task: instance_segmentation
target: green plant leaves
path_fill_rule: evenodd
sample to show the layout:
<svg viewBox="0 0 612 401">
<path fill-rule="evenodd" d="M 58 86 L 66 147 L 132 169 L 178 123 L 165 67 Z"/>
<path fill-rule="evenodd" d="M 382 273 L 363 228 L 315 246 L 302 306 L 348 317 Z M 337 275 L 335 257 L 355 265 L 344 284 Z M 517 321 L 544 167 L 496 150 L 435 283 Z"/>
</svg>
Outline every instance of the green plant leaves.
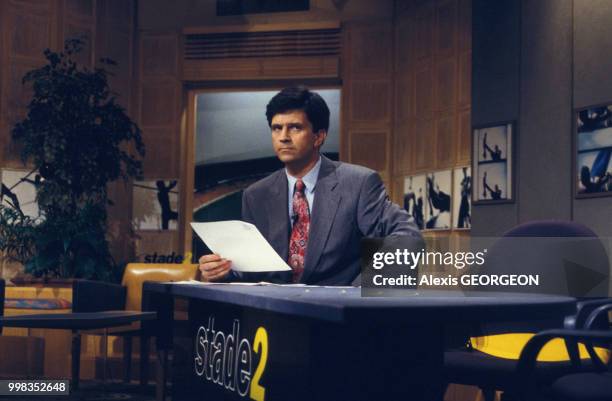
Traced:
<svg viewBox="0 0 612 401">
<path fill-rule="evenodd" d="M 27 117 L 16 124 L 12 130 L 12 138 L 21 144 L 21 158 L 35 167 L 42 178 L 37 186 L 37 200 L 42 219 L 38 222 L 14 215 L 9 208 L 0 209 L 0 248 L 12 258 L 25 264 L 27 272 L 40 276 L 99 278 L 111 277 L 109 270 L 112 263 L 105 234 L 106 226 L 107 184 L 117 178 L 142 177 L 142 163 L 138 157 L 144 156 L 145 149 L 140 128 L 130 118 L 122 107 L 117 104 L 108 84 L 107 71 L 102 68 L 89 69 L 78 66 L 71 57 L 82 49 L 83 43 L 80 39 L 68 39 L 62 52 L 45 50 L 46 65 L 27 73 L 23 79 L 24 84 L 32 85 L 33 97 L 29 104 Z M 112 61 L 103 58 L 102 65 L 115 65 Z M 136 154 L 128 153 L 125 149 L 133 149 Z"/>
</svg>

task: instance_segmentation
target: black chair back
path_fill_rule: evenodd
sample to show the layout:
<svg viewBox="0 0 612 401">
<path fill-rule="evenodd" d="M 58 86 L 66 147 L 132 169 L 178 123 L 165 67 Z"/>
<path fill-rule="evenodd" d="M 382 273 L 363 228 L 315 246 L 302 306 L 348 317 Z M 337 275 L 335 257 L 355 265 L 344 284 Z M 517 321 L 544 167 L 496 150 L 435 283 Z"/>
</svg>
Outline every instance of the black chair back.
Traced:
<svg viewBox="0 0 612 401">
<path fill-rule="evenodd" d="M 73 282 L 72 305 L 72 312 L 96 312 L 112 310 L 124 310 L 126 297 L 126 288 L 118 285 L 110 285 L 109 283 L 89 280 L 76 280 Z"/>
</svg>

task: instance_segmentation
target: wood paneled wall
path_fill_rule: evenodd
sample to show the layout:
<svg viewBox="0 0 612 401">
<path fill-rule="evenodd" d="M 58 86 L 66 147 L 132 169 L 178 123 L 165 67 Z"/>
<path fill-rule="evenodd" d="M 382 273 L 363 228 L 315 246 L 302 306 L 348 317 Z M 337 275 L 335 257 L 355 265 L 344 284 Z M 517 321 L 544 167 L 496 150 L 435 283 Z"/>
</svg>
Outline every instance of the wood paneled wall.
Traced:
<svg viewBox="0 0 612 401">
<path fill-rule="evenodd" d="M 392 178 L 393 185 L 392 198 L 401 205 L 405 176 L 462 166 L 470 165 L 471 96 L 471 0 L 440 0 L 430 1 L 412 0 L 396 2 L 394 29 L 394 79 L 395 95 L 393 128 Z M 429 246 L 436 247 L 436 238 L 451 236 L 446 246 L 455 247 L 462 237 L 468 236 L 470 232 L 430 232 L 425 235 Z"/>
<path fill-rule="evenodd" d="M 395 32 L 395 84 L 396 92 L 394 130 L 394 164 L 393 177 L 396 181 L 395 194 L 398 201 L 402 192 L 403 178 L 406 175 L 469 164 L 470 160 L 471 58 L 471 0 L 436 0 L 432 1 L 397 1 Z"/>
<path fill-rule="evenodd" d="M 78 36 L 85 41 L 85 47 L 76 60 L 92 68 L 100 57 L 112 58 L 119 63 L 112 71 L 111 87 L 118 95 L 119 102 L 130 112 L 132 77 L 134 22 L 134 0 L 52 0 L 46 1 L 24 0 L 8 0 L 0 2 L 0 167 L 23 168 L 19 155 L 19 149 L 12 143 L 10 131 L 15 122 L 25 117 L 32 93 L 29 87 L 22 85 L 22 78 L 26 72 L 44 64 L 43 49 L 50 48 L 56 50 L 62 49 L 65 38 Z M 109 194 L 116 206 L 109 208 L 109 217 L 112 251 L 118 261 L 125 260 L 129 250 L 129 242 L 126 236 L 129 231 L 128 203 L 131 195 L 122 182 L 110 185 Z"/>
<path fill-rule="evenodd" d="M 133 80 L 135 67 L 134 56 L 135 47 L 134 43 L 135 31 L 135 5 L 133 1 L 111 0 L 97 0 L 96 4 L 95 63 L 101 57 L 113 59 L 117 64 L 109 78 L 111 88 L 119 95 L 117 100 L 120 105 L 125 108 L 132 119 L 136 121 L 135 95 L 134 97 L 135 86 Z M 132 193 L 130 183 L 119 180 L 108 185 L 109 196 L 115 204 L 108 207 L 108 215 L 109 235 L 112 254 L 117 262 L 128 262 L 133 260 L 133 235 L 131 231 L 131 201 Z"/>
<path fill-rule="evenodd" d="M 165 179 L 179 179 L 179 163 L 182 159 L 181 154 L 181 131 L 180 127 L 183 99 L 180 56 L 182 55 L 180 35 L 176 32 L 139 31 L 137 35 L 138 48 L 137 53 L 137 105 L 139 125 L 143 131 L 143 139 L 146 145 L 146 155 L 144 161 L 144 180 Z M 143 231 L 137 233 L 136 258 L 142 259 L 143 255 L 156 253 L 158 254 L 178 251 L 179 237 L 183 231 L 177 230 Z M 184 218 L 185 210 L 179 210 L 179 214 Z M 179 188 L 184 186 L 184 182 L 179 182 Z"/>
<path fill-rule="evenodd" d="M 343 54 L 344 66 L 343 70 L 342 101 L 343 118 L 341 142 L 341 158 L 352 163 L 363 165 L 379 171 L 383 180 L 388 184 L 391 173 L 391 147 L 393 112 L 393 55 L 392 26 L 391 21 L 345 23 L 345 42 Z"/>
</svg>

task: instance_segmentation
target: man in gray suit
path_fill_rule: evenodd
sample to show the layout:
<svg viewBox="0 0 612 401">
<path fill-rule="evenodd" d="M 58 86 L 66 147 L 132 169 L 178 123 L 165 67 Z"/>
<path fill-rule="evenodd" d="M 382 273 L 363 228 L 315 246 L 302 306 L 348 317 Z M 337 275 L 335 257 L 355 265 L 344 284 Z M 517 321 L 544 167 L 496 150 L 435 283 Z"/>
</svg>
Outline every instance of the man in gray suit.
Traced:
<svg viewBox="0 0 612 401">
<path fill-rule="evenodd" d="M 323 285 L 350 285 L 360 272 L 360 240 L 364 237 L 383 237 L 391 235 L 400 235 L 420 238 L 420 233 L 408 214 L 389 200 L 380 177 L 375 171 L 359 166 L 329 160 L 318 153 L 326 138 L 329 125 L 329 110 L 324 100 L 317 94 L 304 87 L 285 88 L 272 98 L 267 107 L 266 114 L 272 133 L 273 147 L 278 158 L 285 164 L 284 168 L 249 186 L 243 194 L 242 209 L 243 220 L 254 224 L 277 252 L 292 268 L 292 272 L 258 273 L 241 273 L 231 270 L 231 261 L 215 254 L 201 256 L 199 263 L 203 281 L 255 281 L 294 282 Z"/>
</svg>

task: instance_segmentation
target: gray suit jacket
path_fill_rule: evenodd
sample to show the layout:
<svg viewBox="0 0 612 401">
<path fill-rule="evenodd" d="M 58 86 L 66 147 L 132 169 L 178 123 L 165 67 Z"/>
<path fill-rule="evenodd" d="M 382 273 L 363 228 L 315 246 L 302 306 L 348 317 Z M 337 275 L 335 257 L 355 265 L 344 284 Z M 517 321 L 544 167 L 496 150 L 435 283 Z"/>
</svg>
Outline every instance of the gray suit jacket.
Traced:
<svg viewBox="0 0 612 401">
<path fill-rule="evenodd" d="M 314 202 L 304 268 L 301 283 L 324 285 L 350 285 L 360 272 L 360 240 L 364 237 L 383 237 L 391 235 L 421 236 L 408 213 L 389 200 L 379 175 L 374 171 L 360 166 L 333 161 L 323 156 L 314 194 Z M 285 171 L 281 169 L 248 187 L 243 194 L 242 207 L 243 220 L 254 224 L 282 258 L 287 261 L 290 232 L 288 209 L 288 183 Z M 240 273 L 232 271 L 228 280 L 291 282 L 291 272 L 271 273 Z"/>
</svg>

